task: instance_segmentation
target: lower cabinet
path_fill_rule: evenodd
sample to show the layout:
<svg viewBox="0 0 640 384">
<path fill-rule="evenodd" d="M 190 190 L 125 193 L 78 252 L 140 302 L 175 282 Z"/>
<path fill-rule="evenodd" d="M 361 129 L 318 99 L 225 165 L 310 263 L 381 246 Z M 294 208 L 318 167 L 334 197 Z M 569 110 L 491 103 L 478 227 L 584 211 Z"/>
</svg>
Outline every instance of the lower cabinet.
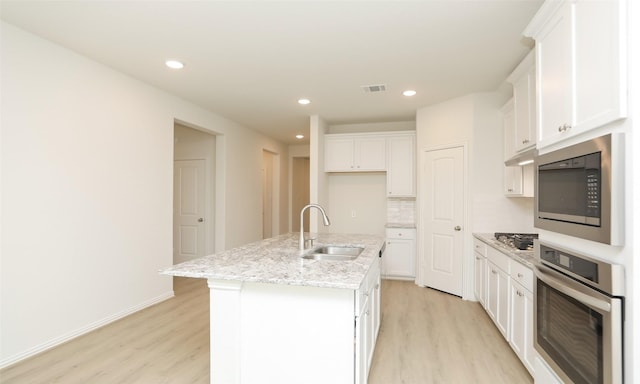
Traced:
<svg viewBox="0 0 640 384">
<path fill-rule="evenodd" d="M 526 368 L 533 377 L 536 370 L 536 354 L 533 344 L 534 323 L 533 302 L 533 293 L 534 277 L 531 269 L 478 239 L 474 239 L 475 273 L 475 291 L 476 297 Z"/>
<path fill-rule="evenodd" d="M 380 325 L 380 272 L 379 263 L 375 262 L 361 286 L 361 287 L 356 293 L 356 304 L 359 309 L 355 321 L 355 383 L 360 384 L 367 384 L 369 368 L 370 368 Z"/>
<path fill-rule="evenodd" d="M 486 309 L 489 315 L 496 325 L 498 329 L 506 339 L 508 338 L 509 326 L 509 275 L 490 260 L 487 263 L 487 286 Z"/>
<path fill-rule="evenodd" d="M 416 230 L 412 228 L 387 228 L 386 233 L 387 243 L 385 253 L 382 262 L 382 273 L 385 278 L 411 280 L 415 279 L 416 240 L 415 242 Z"/>
<path fill-rule="evenodd" d="M 475 260 L 474 265 L 475 276 L 474 287 L 474 293 L 476 298 L 482 306 L 486 308 L 486 274 L 487 276 L 486 244 L 474 238 L 474 256 Z"/>
<path fill-rule="evenodd" d="M 509 343 L 531 375 L 533 376 L 535 368 L 535 352 L 533 344 L 533 292 L 533 278 L 532 271 L 518 263 L 513 263 L 511 273 L 511 279 L 510 302 L 511 306 L 510 317 L 510 326 Z"/>
</svg>

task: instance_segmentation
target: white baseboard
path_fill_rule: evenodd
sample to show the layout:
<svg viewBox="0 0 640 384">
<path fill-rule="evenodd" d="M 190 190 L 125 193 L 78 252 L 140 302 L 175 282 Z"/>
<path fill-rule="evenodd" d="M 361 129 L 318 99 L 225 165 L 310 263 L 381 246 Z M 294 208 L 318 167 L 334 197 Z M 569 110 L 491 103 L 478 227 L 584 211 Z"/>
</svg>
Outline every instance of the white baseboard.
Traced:
<svg viewBox="0 0 640 384">
<path fill-rule="evenodd" d="M 0 370 L 14 364 L 66 342 L 130 315 L 151 306 L 171 298 L 175 296 L 174 292 L 170 291 L 120 312 L 112 315 L 53 339 L 49 341 L 31 348 L 25 351 L 10 357 L 0 360 Z"/>
</svg>

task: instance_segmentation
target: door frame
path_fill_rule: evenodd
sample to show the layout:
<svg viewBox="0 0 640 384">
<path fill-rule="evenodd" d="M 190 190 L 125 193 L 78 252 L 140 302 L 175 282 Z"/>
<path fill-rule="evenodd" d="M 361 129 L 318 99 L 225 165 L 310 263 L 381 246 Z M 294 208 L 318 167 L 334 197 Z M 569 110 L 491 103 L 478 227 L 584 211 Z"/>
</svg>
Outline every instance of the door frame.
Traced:
<svg viewBox="0 0 640 384">
<path fill-rule="evenodd" d="M 416 200 L 417 210 L 416 214 L 417 240 L 416 275 L 415 283 L 420 286 L 426 286 L 424 281 L 423 266 L 426 262 L 425 257 L 425 240 L 423 231 L 425 227 L 424 220 L 422 216 L 423 206 L 425 199 L 423 198 L 422 183 L 423 172 L 422 165 L 425 159 L 425 152 L 429 152 L 460 147 L 463 149 L 463 198 L 464 202 L 463 213 L 463 225 L 464 231 L 463 235 L 462 274 L 462 299 L 467 300 L 474 300 L 473 286 L 473 259 L 470 254 L 472 233 L 472 229 L 470 223 L 470 208 L 471 206 L 469 186 L 469 146 L 467 141 L 462 141 L 434 146 L 422 147 L 419 152 L 419 168 L 417 174 L 417 189 Z"/>
</svg>

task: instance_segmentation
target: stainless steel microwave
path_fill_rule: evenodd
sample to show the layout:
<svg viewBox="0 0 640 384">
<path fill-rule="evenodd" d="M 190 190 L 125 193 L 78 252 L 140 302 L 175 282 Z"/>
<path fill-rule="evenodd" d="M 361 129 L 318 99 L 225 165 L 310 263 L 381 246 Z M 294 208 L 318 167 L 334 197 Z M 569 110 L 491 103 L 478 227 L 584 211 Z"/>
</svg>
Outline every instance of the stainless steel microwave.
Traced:
<svg viewBox="0 0 640 384">
<path fill-rule="evenodd" d="M 536 160 L 536 190 L 534 223 L 537 228 L 565 234 L 611 245 L 623 245 L 623 221 L 624 187 L 622 134 L 610 134 L 538 156 Z"/>
</svg>

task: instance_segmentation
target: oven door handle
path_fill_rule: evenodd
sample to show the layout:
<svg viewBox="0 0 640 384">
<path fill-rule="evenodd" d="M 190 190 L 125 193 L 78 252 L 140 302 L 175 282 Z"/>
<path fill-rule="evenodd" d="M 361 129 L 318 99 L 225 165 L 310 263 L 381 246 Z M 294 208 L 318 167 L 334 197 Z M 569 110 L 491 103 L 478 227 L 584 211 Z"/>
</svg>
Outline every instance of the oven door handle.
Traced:
<svg viewBox="0 0 640 384">
<path fill-rule="evenodd" d="M 561 280 L 545 272 L 548 268 L 538 264 L 533 268 L 535 276 L 553 288 L 579 301 L 588 306 L 608 312 L 611 312 L 611 303 L 601 300 L 572 288 L 561 282 Z"/>
</svg>

